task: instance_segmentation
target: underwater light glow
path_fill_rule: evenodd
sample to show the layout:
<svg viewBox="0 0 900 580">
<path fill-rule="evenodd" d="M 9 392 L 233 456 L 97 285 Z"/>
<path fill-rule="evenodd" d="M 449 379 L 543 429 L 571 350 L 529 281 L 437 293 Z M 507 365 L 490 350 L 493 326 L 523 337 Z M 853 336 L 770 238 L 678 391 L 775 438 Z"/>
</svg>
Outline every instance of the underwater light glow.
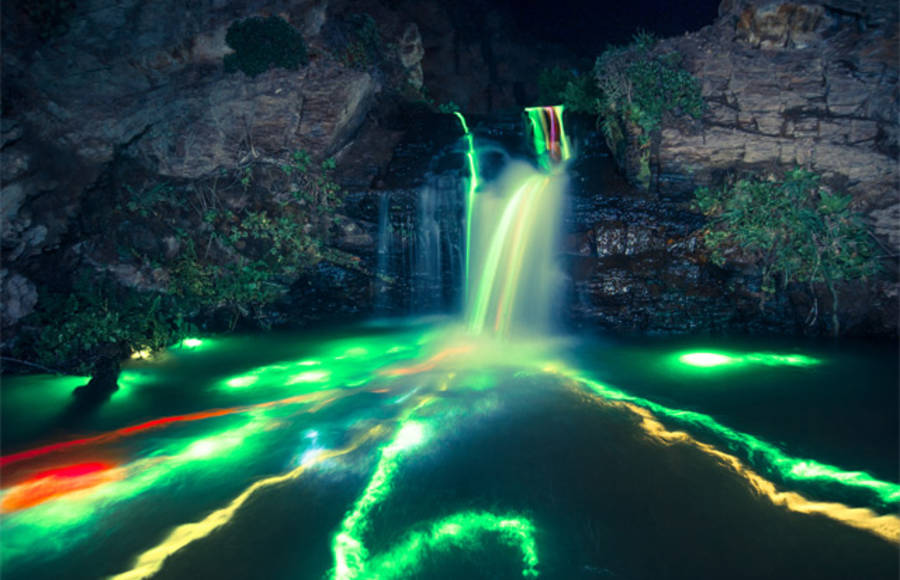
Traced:
<svg viewBox="0 0 900 580">
<path fill-rule="evenodd" d="M 253 385 L 259 380 L 259 376 L 251 375 L 246 375 L 232 378 L 227 380 L 226 383 L 229 387 L 237 388 L 241 388 Z"/>
<path fill-rule="evenodd" d="M 677 356 L 677 360 L 684 365 L 703 368 L 734 366 L 744 366 L 750 364 L 759 364 L 769 366 L 792 366 L 803 367 L 821 364 L 821 360 L 804 355 L 796 354 L 786 355 L 771 353 L 756 353 L 740 354 L 709 351 L 711 352 L 691 352 L 683 354 Z"/>
<path fill-rule="evenodd" d="M 326 371 L 307 371 L 290 377 L 287 382 L 288 385 L 302 383 L 320 382 L 325 381 L 330 377 L 330 373 Z"/>
<path fill-rule="evenodd" d="M 740 359 L 736 359 L 732 357 L 721 354 L 706 352 L 698 352 L 683 355 L 679 357 L 679 361 L 688 365 L 700 367 L 708 367 L 719 366 L 739 362 Z"/>
</svg>

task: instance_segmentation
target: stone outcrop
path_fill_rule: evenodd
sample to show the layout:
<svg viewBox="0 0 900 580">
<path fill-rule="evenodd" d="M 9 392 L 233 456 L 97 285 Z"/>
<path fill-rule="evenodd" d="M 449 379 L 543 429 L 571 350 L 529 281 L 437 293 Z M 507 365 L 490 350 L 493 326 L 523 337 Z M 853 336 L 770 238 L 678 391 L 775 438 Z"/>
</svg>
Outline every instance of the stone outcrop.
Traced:
<svg viewBox="0 0 900 580">
<path fill-rule="evenodd" d="M 717 185 L 726 173 L 738 173 L 751 170 L 767 174 L 799 165 L 821 174 L 828 186 L 854 195 L 855 206 L 866 213 L 877 234 L 900 250 L 898 182 L 898 118 L 900 103 L 898 92 L 898 54 L 897 3 L 888 2 L 857 3 L 851 2 L 725 2 L 721 6 L 722 17 L 713 25 L 693 34 L 661 42 L 659 50 L 680 52 L 689 71 L 700 80 L 707 111 L 700 122 L 671 119 L 664 124 L 651 164 L 658 191 L 667 195 L 687 194 L 699 185 Z"/>
<path fill-rule="evenodd" d="M 144 265 L 93 259 L 79 244 L 85 211 L 116 198 L 102 178 L 120 158 L 139 165 L 143 174 L 159 182 L 175 182 L 190 189 L 190 182 L 233 171 L 258 161 L 276 165 L 299 149 L 310 153 L 314 163 L 346 150 L 384 92 L 421 81 L 422 41 L 415 24 L 377 2 L 353 3 L 326 0 L 192 3 L 89 0 L 58 16 L 62 24 L 46 35 L 21 2 L 4 3 L 2 140 L 0 146 L 3 263 L 4 327 L 17 321 L 35 306 L 33 278 L 49 266 L 44 258 L 77 255 L 88 257 L 99 271 L 110 271 L 126 283 L 156 289 L 165 288 L 164 279 L 147 276 Z M 280 15 L 303 34 L 310 62 L 297 70 L 273 69 L 254 77 L 223 71 L 223 57 L 232 51 L 225 42 L 227 27 L 244 17 Z M 386 47 L 396 42 L 401 54 L 386 52 L 362 67 L 342 60 L 340 21 L 347 12 L 379 11 L 378 34 Z"/>
<path fill-rule="evenodd" d="M 595 265 L 574 270 L 581 318 L 592 319 L 605 326 L 649 330 L 737 329 L 784 332 L 826 332 L 820 321 L 831 300 L 820 290 L 790 289 L 761 309 L 752 305 L 759 302 L 758 279 L 749 265 L 732 263 L 723 271 L 706 264 L 703 248 L 677 241 L 661 246 L 678 208 L 686 208 L 697 186 L 720 186 L 729 175 L 776 176 L 799 165 L 821 175 L 824 186 L 850 195 L 886 254 L 884 272 L 875 280 L 840 285 L 842 326 L 850 333 L 896 334 L 898 316 L 895 256 L 900 252 L 900 204 L 898 163 L 900 124 L 898 6 L 895 2 L 726 0 L 720 4 L 720 19 L 698 32 L 660 41 L 653 50 L 663 53 L 679 52 L 682 65 L 699 80 L 707 111 L 700 120 L 672 116 L 665 118 L 651 145 L 649 194 L 657 205 L 652 211 L 634 206 L 626 197 L 612 203 L 615 211 L 628 213 L 628 219 L 612 220 L 602 217 L 581 227 L 596 233 L 590 260 L 605 262 L 603 272 Z M 640 170 L 636 126 L 626 126 L 628 149 L 620 158 L 628 180 L 635 184 Z M 681 319 L 658 310 L 666 303 L 691 316 Z M 819 321 L 811 327 L 804 320 L 815 318 L 815 307 L 820 309 Z M 675 294 L 654 294 L 653 287 L 667 288 Z M 656 243 L 634 245 L 648 236 Z M 621 316 L 644 317 L 632 323 Z"/>
<path fill-rule="evenodd" d="M 823 288 L 812 295 L 807 287 L 791 287 L 763 302 L 759 276 L 752 268 L 719 268 L 710 262 L 702 238 L 704 218 L 678 199 L 637 191 L 613 171 L 614 161 L 596 139 L 582 142 L 573 170 L 572 210 L 566 228 L 565 258 L 568 287 L 565 316 L 572 325 L 621 333 L 661 334 L 674 333 L 726 333 L 827 334 L 830 300 Z M 863 335 L 896 335 L 898 312 L 896 284 L 879 278 L 865 283 L 843 284 L 838 288 L 841 297 L 840 320 L 842 333 Z"/>
</svg>

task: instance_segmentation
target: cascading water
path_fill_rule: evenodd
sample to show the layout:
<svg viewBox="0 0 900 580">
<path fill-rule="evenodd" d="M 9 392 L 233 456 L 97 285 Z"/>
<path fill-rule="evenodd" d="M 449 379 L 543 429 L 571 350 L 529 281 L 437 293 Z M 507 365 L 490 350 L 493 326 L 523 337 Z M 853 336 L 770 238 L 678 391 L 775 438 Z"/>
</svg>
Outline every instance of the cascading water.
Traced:
<svg viewBox="0 0 900 580">
<path fill-rule="evenodd" d="M 467 199 L 467 259 L 466 318 L 468 330 L 474 334 L 489 332 L 506 337 L 512 332 L 539 328 L 546 324 L 554 291 L 554 282 L 553 257 L 561 199 L 567 183 L 564 167 L 570 156 L 570 148 L 562 123 L 562 106 L 526 109 L 532 130 L 539 170 L 524 162 L 511 162 L 494 184 L 482 186 L 482 192 L 475 196 L 471 185 Z M 475 163 L 471 161 L 472 183 L 478 183 Z M 473 158 L 471 136 L 467 131 L 470 147 L 469 159 Z"/>
</svg>

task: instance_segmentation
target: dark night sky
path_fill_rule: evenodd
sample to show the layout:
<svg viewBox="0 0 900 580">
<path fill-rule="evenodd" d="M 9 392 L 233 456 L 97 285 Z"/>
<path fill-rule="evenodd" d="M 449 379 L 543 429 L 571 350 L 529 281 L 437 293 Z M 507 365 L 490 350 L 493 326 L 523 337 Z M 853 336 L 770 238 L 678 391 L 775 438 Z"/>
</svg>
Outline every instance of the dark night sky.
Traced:
<svg viewBox="0 0 900 580">
<path fill-rule="evenodd" d="M 495 0 L 496 4 L 505 6 L 514 15 L 518 28 L 539 40 L 564 44 L 582 56 L 594 56 L 600 53 L 607 44 L 623 44 L 628 42 L 637 29 L 642 28 L 661 37 L 677 36 L 687 31 L 693 31 L 712 23 L 717 16 L 717 10 L 720 0 L 620 0 L 614 2 L 596 0 Z"/>
</svg>

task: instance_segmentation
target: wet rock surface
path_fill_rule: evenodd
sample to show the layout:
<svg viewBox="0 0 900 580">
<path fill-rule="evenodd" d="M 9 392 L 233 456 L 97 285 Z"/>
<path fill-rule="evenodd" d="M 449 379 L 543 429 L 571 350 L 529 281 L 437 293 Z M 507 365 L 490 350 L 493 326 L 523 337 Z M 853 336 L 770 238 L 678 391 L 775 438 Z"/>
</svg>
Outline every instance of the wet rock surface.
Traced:
<svg viewBox="0 0 900 580">
<path fill-rule="evenodd" d="M 597 135 L 581 143 L 581 154 L 573 164 L 571 207 L 565 226 L 564 258 L 568 285 L 565 315 L 571 325 L 582 328 L 598 328 L 614 332 L 659 334 L 678 333 L 743 333 L 824 334 L 828 332 L 826 317 L 829 301 L 823 290 L 791 285 L 761 305 L 759 272 L 737 266 L 721 268 L 711 263 L 701 237 L 706 219 L 690 207 L 690 201 L 638 191 L 616 173 L 615 162 Z M 841 323 L 848 334 L 896 334 L 897 305 L 894 285 L 889 279 L 841 284 Z"/>
</svg>

